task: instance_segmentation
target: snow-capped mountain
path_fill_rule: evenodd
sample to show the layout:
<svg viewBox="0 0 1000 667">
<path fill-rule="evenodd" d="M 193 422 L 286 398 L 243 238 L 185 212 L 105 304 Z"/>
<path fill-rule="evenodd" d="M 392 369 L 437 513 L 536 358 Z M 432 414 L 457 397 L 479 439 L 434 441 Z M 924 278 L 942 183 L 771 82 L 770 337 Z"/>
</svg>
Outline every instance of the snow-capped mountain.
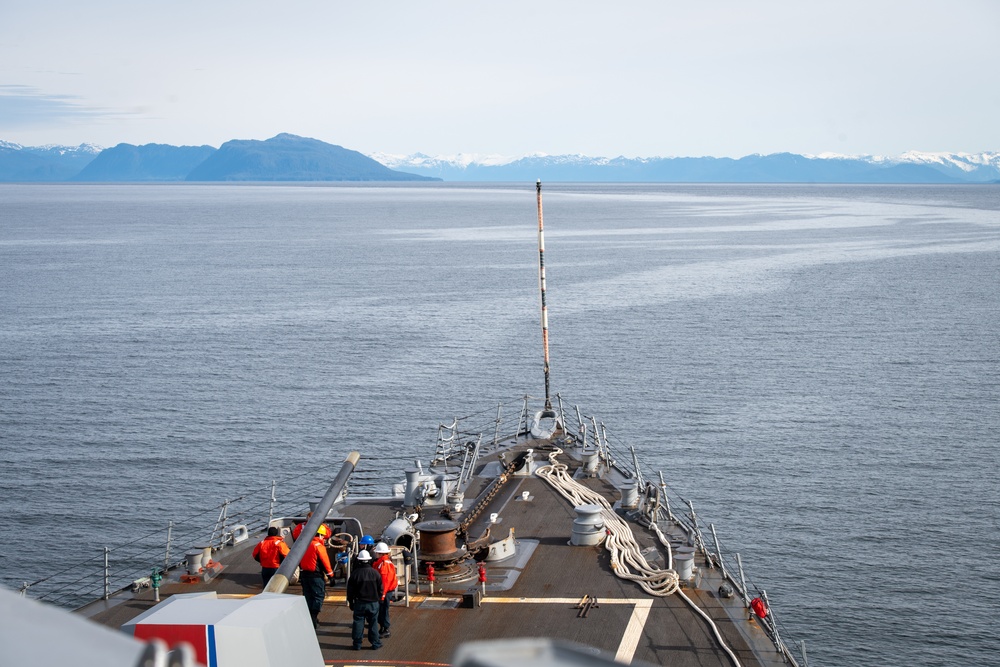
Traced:
<svg viewBox="0 0 1000 667">
<path fill-rule="evenodd" d="M 537 176 L 553 180 L 609 181 L 716 182 L 809 182 L 916 183 L 985 182 L 1000 181 L 1000 153 L 932 153 L 911 151 L 896 157 L 833 154 L 805 155 L 782 153 L 768 155 L 754 154 L 742 158 L 686 157 L 607 158 L 578 155 L 548 155 L 541 153 L 515 157 L 492 155 L 461 154 L 450 156 L 371 154 L 372 158 L 395 169 L 436 176 L 449 180 L 485 181 L 533 179 Z"/>
<path fill-rule="evenodd" d="M 41 181 L 45 182 L 69 180 L 101 153 L 103 148 L 96 145 L 87 143 L 74 146 L 49 145 L 33 147 L 27 147 L 11 142 L 0 140 L 0 181 Z"/>
<path fill-rule="evenodd" d="M 367 156 L 390 168 L 394 169 L 401 165 L 414 166 L 425 169 L 449 167 L 458 167 L 463 168 L 471 166 L 496 166 L 509 163 L 513 159 L 497 154 L 469 154 L 461 153 L 454 155 L 436 156 L 432 157 L 421 153 L 417 153 L 410 155 L 403 155 L 383 153 L 369 153 Z"/>
<path fill-rule="evenodd" d="M 924 164 L 938 169 L 946 173 L 957 175 L 962 174 L 975 180 L 996 180 L 1000 171 L 1000 152 L 985 152 L 976 154 L 962 153 L 919 152 L 910 150 L 897 158 L 900 163 Z M 982 174 L 982 179 L 978 178 Z"/>
<path fill-rule="evenodd" d="M 451 181 L 533 181 L 537 178 L 550 181 L 608 182 L 656 182 L 851 183 L 1000 183 L 1000 152 L 954 153 L 910 151 L 897 156 L 823 154 L 805 155 L 786 153 L 748 155 L 741 158 L 689 157 L 592 157 L 578 154 L 552 155 L 537 153 L 513 157 L 496 154 L 461 153 L 453 155 L 370 153 L 368 157 L 393 170 Z M 0 181 L 69 181 L 91 171 L 85 171 L 103 149 L 93 144 L 74 146 L 51 145 L 30 147 L 0 140 Z M 119 180 L 175 180 L 181 177 L 172 171 L 168 179 L 162 169 L 137 174 L 134 170 L 114 176 Z M 135 148 L 146 153 L 172 148 L 158 144 Z"/>
<path fill-rule="evenodd" d="M 36 154 L 68 155 L 77 154 L 95 156 L 105 149 L 95 144 L 85 143 L 75 146 L 67 146 L 51 144 L 42 146 L 28 147 L 15 143 L 0 140 L 0 149 L 5 149 L 13 151 L 24 151 Z"/>
</svg>

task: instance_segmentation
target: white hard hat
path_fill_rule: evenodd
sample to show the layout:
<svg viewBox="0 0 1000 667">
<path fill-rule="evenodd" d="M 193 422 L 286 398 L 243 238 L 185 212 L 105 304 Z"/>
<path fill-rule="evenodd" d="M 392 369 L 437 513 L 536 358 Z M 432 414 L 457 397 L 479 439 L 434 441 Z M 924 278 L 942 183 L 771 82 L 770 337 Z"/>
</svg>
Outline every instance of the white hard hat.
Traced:
<svg viewBox="0 0 1000 667">
<path fill-rule="evenodd" d="M 357 560 L 361 562 L 366 562 L 371 560 L 371 556 L 367 550 L 361 550 L 358 555 Z"/>
<path fill-rule="evenodd" d="M 390 553 L 390 549 L 385 542 L 379 542 L 374 548 L 374 554 L 385 554 Z"/>
</svg>

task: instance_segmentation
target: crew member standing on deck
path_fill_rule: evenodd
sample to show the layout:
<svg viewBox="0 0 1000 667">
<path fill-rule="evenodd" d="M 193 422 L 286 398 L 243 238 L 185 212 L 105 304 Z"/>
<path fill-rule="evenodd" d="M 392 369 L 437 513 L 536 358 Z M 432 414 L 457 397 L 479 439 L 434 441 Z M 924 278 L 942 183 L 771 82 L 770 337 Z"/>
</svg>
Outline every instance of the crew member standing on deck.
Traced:
<svg viewBox="0 0 1000 667">
<path fill-rule="evenodd" d="M 317 533 L 311 541 L 300 563 L 300 581 L 305 599 L 312 618 L 314 628 L 318 628 L 319 623 L 318 619 L 325 597 L 325 586 L 327 577 L 333 577 L 333 572 L 323 538 Z"/>
<path fill-rule="evenodd" d="M 261 564 L 261 574 L 264 587 L 266 587 L 271 578 L 277 570 L 284 559 L 288 555 L 290 550 L 280 533 L 278 527 L 268 527 L 267 537 L 256 545 L 251 556 Z"/>
<path fill-rule="evenodd" d="M 382 647 L 378 631 L 378 617 L 379 604 L 383 596 L 382 576 L 371 565 L 371 555 L 363 549 L 357 556 L 357 566 L 352 572 L 348 582 L 346 595 L 348 604 L 353 613 L 352 638 L 352 648 L 360 651 L 366 623 L 368 627 L 368 638 L 374 651 Z"/>
<path fill-rule="evenodd" d="M 380 638 L 386 638 L 390 636 L 390 630 L 389 607 L 398 584 L 396 569 L 390 557 L 390 549 L 385 542 L 379 542 L 374 549 L 376 556 L 373 566 L 381 575 L 383 586 L 383 594 L 379 604 L 378 621 Z"/>
<path fill-rule="evenodd" d="M 292 531 L 292 538 L 293 542 L 298 539 L 299 536 L 304 527 L 306 522 L 312 516 L 312 512 L 309 512 L 305 521 L 296 524 Z M 332 532 L 328 526 L 324 523 L 318 528 L 317 533 L 325 540 L 331 536 Z"/>
</svg>

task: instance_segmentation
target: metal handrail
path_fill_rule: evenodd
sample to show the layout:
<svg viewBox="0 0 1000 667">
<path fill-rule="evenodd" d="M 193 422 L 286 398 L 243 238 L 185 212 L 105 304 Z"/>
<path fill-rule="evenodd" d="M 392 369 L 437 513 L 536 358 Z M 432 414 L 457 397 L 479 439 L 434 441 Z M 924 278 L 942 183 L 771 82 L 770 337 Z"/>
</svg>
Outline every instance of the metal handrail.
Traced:
<svg viewBox="0 0 1000 667">
<path fill-rule="evenodd" d="M 67 608 L 77 608 L 99 599 L 133 588 L 154 570 L 171 570 L 185 563 L 185 553 L 194 546 L 209 543 L 213 549 L 219 549 L 232 540 L 233 525 L 245 525 L 251 534 L 266 529 L 269 512 L 277 512 L 291 516 L 301 513 L 301 509 L 314 494 L 318 482 L 313 474 L 303 474 L 279 482 L 286 498 L 280 502 L 272 502 L 272 485 L 253 491 L 204 512 L 179 520 L 171 520 L 164 527 L 117 546 L 96 547 L 92 555 L 39 579 L 24 582 L 20 587 L 20 594 Z M 220 530 L 220 515 L 226 520 Z"/>
<path fill-rule="evenodd" d="M 40 579 L 22 584 L 21 593 L 65 607 L 76 608 L 99 598 L 132 588 L 149 575 L 153 568 L 167 570 L 184 564 L 186 550 L 203 543 L 210 534 L 213 549 L 222 548 L 231 538 L 229 527 L 238 524 L 246 525 L 250 534 L 265 529 L 272 516 L 296 516 L 321 485 L 312 472 L 277 481 L 186 519 L 170 521 L 166 526 L 115 547 L 102 547 L 91 556 Z M 576 415 L 577 427 L 575 431 L 567 424 L 561 396 L 556 394 L 560 414 L 572 436 L 584 431 L 598 445 L 607 464 L 629 477 L 648 481 L 659 478 L 662 511 L 693 538 L 709 562 L 716 566 L 740 594 L 746 607 L 754 596 L 765 596 L 764 589 L 747 578 L 739 553 L 724 553 L 714 526 L 710 524 L 714 550 L 709 547 L 701 534 L 691 501 L 683 497 L 664 481 L 662 472 L 639 468 L 643 463 L 630 447 L 609 436 L 605 425 L 592 416 L 583 415 L 577 406 L 568 412 Z M 487 410 L 456 418 L 453 427 L 455 435 L 487 438 L 492 445 L 524 434 L 531 396 L 523 396 Z M 792 642 L 790 633 L 769 614 L 760 625 L 793 665 L 805 665 L 804 642 Z M 357 495 L 377 495 L 376 490 L 386 488 L 385 471 L 359 471 L 352 476 L 351 489 Z M 410 460 L 408 456 L 379 456 L 382 463 Z M 798 646 L 801 657 L 798 663 L 791 646 Z M 286 498 L 280 502 L 276 499 L 276 488 Z M 671 503 L 675 508 L 687 507 L 689 512 L 671 510 Z M 505 404 L 513 407 L 505 415 L 503 410 Z M 729 559 L 735 555 L 735 568 Z"/>
</svg>

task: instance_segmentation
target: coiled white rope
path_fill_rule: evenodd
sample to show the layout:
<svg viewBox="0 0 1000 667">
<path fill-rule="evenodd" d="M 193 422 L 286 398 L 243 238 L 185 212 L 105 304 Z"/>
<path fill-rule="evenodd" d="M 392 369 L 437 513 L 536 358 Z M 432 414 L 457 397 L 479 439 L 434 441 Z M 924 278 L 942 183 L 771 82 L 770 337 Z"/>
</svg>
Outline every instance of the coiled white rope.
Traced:
<svg viewBox="0 0 1000 667">
<path fill-rule="evenodd" d="M 735 667 L 742 667 L 737 657 L 727 645 L 714 621 L 686 595 L 680 589 L 679 575 L 672 568 L 672 552 L 670 544 L 654 521 L 649 522 L 667 553 L 667 569 L 660 569 L 648 563 L 635 539 L 630 527 L 613 509 L 603 495 L 584 486 L 569 475 L 567 465 L 557 461 L 558 455 L 564 453 L 557 447 L 549 456 L 549 465 L 538 468 L 535 473 L 547 482 L 561 495 L 575 506 L 588 504 L 600 506 L 606 532 L 605 547 L 610 553 L 612 571 L 620 578 L 635 582 L 650 595 L 661 597 L 677 594 L 709 624 L 719 645 L 726 653 Z"/>
</svg>

